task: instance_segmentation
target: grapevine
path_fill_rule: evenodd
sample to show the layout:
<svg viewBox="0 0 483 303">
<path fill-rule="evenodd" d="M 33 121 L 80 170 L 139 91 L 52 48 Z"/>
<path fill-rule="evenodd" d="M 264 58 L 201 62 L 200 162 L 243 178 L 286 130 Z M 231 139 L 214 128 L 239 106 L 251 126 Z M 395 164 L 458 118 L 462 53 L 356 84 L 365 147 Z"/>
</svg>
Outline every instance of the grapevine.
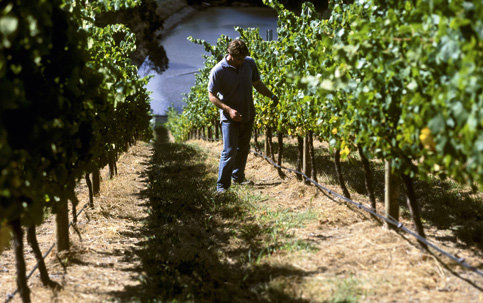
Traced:
<svg viewBox="0 0 483 303">
<path fill-rule="evenodd" d="M 256 128 L 276 127 L 279 132 L 290 135 L 304 136 L 312 133 L 334 149 L 336 161 L 349 157 L 357 150 L 368 171 L 367 159 L 379 159 L 388 163 L 392 173 L 403 179 L 408 195 L 408 203 L 419 234 L 424 235 L 412 186 L 413 178 L 426 179 L 430 176 L 448 177 L 476 189 L 483 184 L 483 119 L 482 54 L 483 4 L 464 1 L 392 1 L 377 0 L 335 1 L 331 3 L 330 19 L 321 19 L 311 3 L 305 1 L 299 16 L 287 10 L 277 0 L 267 0 L 263 2 L 278 12 L 278 41 L 263 41 L 257 29 L 235 27 L 245 41 L 264 78 L 263 82 L 280 96 L 280 104 L 273 110 L 263 98 L 255 98 L 257 113 Z M 200 93 L 188 100 L 187 110 L 182 115 L 190 127 L 196 128 L 205 126 L 207 121 L 212 121 L 212 109 L 204 92 L 206 76 L 191 89 Z M 212 68 L 218 56 L 207 57 L 205 69 Z M 191 110 L 196 103 L 196 116 Z M 368 184 L 368 194 L 374 199 Z"/>
<path fill-rule="evenodd" d="M 135 37 L 124 25 L 112 25 L 101 28 L 94 25 L 96 13 L 136 5 L 140 1 L 90 1 L 87 5 L 80 1 L 23 1 L 11 0 L 0 3 L 0 29 L 2 36 L 0 43 L 0 88 L 3 97 L 0 107 L 0 223 L 2 242 L 7 226 L 11 226 L 15 236 L 18 277 L 18 282 L 23 301 L 29 302 L 29 293 L 25 279 L 25 268 L 23 264 L 22 225 L 29 228 L 29 238 L 36 252 L 35 226 L 42 222 L 46 213 L 51 211 L 59 215 L 65 211 L 68 199 L 76 203 L 74 189 L 82 176 L 105 165 L 123 151 L 137 138 L 149 136 L 149 95 L 144 87 L 148 79 L 138 77 L 137 71 L 128 58 L 134 49 Z M 59 225 L 57 229 L 65 233 L 68 227 Z M 58 242 L 58 249 L 66 249 Z"/>
</svg>

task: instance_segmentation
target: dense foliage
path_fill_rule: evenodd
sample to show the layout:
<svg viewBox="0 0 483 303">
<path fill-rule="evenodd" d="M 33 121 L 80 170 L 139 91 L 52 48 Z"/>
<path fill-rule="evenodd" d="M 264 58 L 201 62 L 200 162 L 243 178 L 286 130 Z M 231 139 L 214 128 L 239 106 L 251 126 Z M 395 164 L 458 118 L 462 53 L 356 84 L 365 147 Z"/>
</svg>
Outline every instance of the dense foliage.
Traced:
<svg viewBox="0 0 483 303">
<path fill-rule="evenodd" d="M 284 133 L 302 135 L 310 131 L 333 147 L 342 150 L 342 156 L 346 157 L 359 146 L 368 158 L 376 158 L 390 161 L 394 170 L 401 174 L 425 178 L 429 175 L 449 176 L 464 184 L 475 186 L 483 184 L 483 87 L 483 35 L 483 5 L 479 2 L 439 0 L 387 1 L 377 0 L 333 1 L 330 19 L 322 19 L 310 2 L 304 2 L 300 16 L 288 10 L 276 0 L 263 1 L 278 12 L 278 41 L 263 41 L 256 29 L 236 28 L 247 44 L 261 71 L 265 83 L 280 96 L 281 101 L 275 110 L 271 110 L 267 99 L 261 98 L 255 99 L 258 112 L 257 126 L 270 125 Z M 199 40 L 213 56 L 207 57 L 205 66 L 190 93 L 184 113 L 187 127 L 195 128 L 212 123 L 214 109 L 208 101 L 206 71 L 214 65 L 228 38 L 222 37 L 215 47 Z"/>
<path fill-rule="evenodd" d="M 111 24 L 124 24 L 135 34 L 136 38 L 135 42 L 136 48 L 129 56 L 135 66 L 140 67 L 144 62 L 149 63 L 150 67 L 158 73 L 164 72 L 168 65 L 168 60 L 165 49 L 159 42 L 162 39 L 160 31 L 163 27 L 164 21 L 156 0 L 142 0 L 139 5 L 127 7 L 117 10 L 111 10 L 96 14 L 95 25 L 101 27 L 105 27 Z M 149 60 L 145 60 L 146 56 L 149 56 Z"/>
<path fill-rule="evenodd" d="M 135 37 L 124 25 L 112 25 L 102 28 L 94 25 L 96 13 L 139 4 L 136 0 L 73 1 L 31 1 L 7 0 L 0 3 L 0 89 L 2 96 L 0 107 L 0 225 L 7 221 L 21 219 L 23 224 L 28 226 L 40 223 L 47 208 L 52 208 L 54 213 L 58 205 L 69 199 L 75 200 L 74 189 L 80 177 L 92 170 L 107 164 L 108 159 L 123 151 L 134 137 L 149 135 L 149 96 L 144 87 L 147 80 L 138 77 L 136 67 L 131 64 L 128 56 L 134 49 Z"/>
</svg>

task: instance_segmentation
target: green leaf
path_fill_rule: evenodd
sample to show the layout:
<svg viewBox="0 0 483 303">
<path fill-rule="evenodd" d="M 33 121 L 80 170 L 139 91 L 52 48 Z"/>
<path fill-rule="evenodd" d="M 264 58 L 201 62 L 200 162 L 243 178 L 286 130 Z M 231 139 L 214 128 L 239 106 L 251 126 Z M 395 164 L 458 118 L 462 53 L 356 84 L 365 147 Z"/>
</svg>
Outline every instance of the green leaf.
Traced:
<svg viewBox="0 0 483 303">
<path fill-rule="evenodd" d="M 445 121 L 444 117 L 440 114 L 439 114 L 429 121 L 428 126 L 430 129 L 432 133 L 444 133 L 445 131 Z"/>
</svg>

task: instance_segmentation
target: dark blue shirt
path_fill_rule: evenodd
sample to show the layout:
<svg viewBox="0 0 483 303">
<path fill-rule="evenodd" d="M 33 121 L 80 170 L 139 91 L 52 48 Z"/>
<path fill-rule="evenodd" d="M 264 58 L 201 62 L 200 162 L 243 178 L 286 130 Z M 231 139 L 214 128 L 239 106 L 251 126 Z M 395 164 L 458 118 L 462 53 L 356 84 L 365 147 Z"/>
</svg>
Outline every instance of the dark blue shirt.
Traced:
<svg viewBox="0 0 483 303">
<path fill-rule="evenodd" d="M 247 122 L 254 119 L 255 111 L 252 91 L 252 83 L 260 80 L 260 76 L 254 60 L 250 57 L 245 57 L 245 59 L 241 66 L 237 69 L 228 63 L 225 55 L 225 58 L 216 64 L 213 68 L 210 73 L 208 89 L 211 93 L 220 98 L 221 101 L 230 107 L 238 111 L 242 116 L 242 122 Z M 228 113 L 226 113 L 222 110 L 220 110 L 220 118 L 222 121 L 231 120 Z"/>
</svg>

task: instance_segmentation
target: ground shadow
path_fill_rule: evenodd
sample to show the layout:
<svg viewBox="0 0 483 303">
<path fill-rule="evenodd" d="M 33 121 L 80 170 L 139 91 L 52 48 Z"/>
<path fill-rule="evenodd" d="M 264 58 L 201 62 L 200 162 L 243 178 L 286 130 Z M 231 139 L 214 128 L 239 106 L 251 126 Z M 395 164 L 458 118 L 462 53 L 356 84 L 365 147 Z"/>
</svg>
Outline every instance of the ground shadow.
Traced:
<svg viewBox="0 0 483 303">
<path fill-rule="evenodd" d="M 349 189 L 360 194 L 366 194 L 366 191 L 364 177 L 365 173 L 361 162 L 351 157 L 349 160 L 341 162 L 341 169 L 344 176 L 344 180 Z M 335 168 L 334 159 L 330 153 L 328 148 L 324 147 L 315 151 L 317 175 L 326 177 L 330 185 L 338 185 L 338 181 Z M 375 187 L 375 194 L 378 201 L 384 201 L 384 172 L 381 167 L 377 167 L 373 164 L 371 164 L 372 175 Z M 284 144 L 283 158 L 283 162 L 282 166 L 287 166 L 292 168 L 296 167 L 298 155 L 298 150 L 296 145 L 290 144 Z M 278 151 L 278 142 L 273 142 L 274 151 Z M 259 142 L 260 147 L 264 150 L 264 142 Z M 279 157 L 276 153 L 275 158 Z M 342 190 L 338 193 L 342 194 Z"/>
<path fill-rule="evenodd" d="M 257 234 L 265 231 L 253 227 L 247 217 L 246 211 L 235 194 L 229 192 L 223 195 L 216 195 L 214 190 L 216 181 L 212 174 L 207 173 L 210 168 L 198 159 L 205 157 L 204 152 L 190 145 L 169 142 L 167 130 L 161 127 L 157 129 L 154 153 L 147 173 L 147 189 L 139 195 L 149 199 L 149 213 L 143 233 L 145 239 L 134 251 L 142 261 L 141 284 L 112 294 L 118 298 L 135 297 L 142 301 L 180 302 L 307 302 L 279 287 L 271 285 L 270 281 L 279 277 L 290 279 L 312 274 L 290 266 L 280 266 L 258 265 L 255 260 L 265 249 L 264 244 L 257 240 Z M 242 229 L 250 231 L 248 237 L 236 237 Z"/>
<path fill-rule="evenodd" d="M 469 246 L 478 248 L 482 254 L 483 252 L 483 202 L 481 194 L 477 195 L 469 189 L 456 186 L 454 182 L 450 180 L 433 179 L 429 181 L 415 181 L 415 190 L 418 198 L 421 211 L 421 217 L 431 225 L 439 229 L 446 229 L 451 231 L 451 234 L 447 234 L 437 237 L 439 240 L 453 242 L 459 245 Z"/>
<path fill-rule="evenodd" d="M 439 240 L 448 241 L 460 245 L 476 248 L 483 252 L 483 199 L 481 194 L 477 195 L 470 190 L 455 185 L 453 181 L 434 178 L 429 181 L 415 180 L 414 185 L 420 209 L 421 217 L 424 222 L 439 229 L 451 229 L 451 234 L 436 237 Z M 341 163 L 341 168 L 346 184 L 350 190 L 367 196 L 362 162 L 356 156 L 349 160 Z M 338 185 L 333 157 L 327 147 L 315 151 L 317 174 L 325 176 L 331 185 Z M 384 203 L 384 165 L 372 162 L 371 167 L 375 196 L 378 203 Z M 283 164 L 292 167 L 296 167 L 298 150 L 295 144 L 284 144 Z M 409 217 L 409 211 L 406 204 L 405 187 L 401 184 L 400 204 L 402 216 Z M 273 142 L 274 150 L 278 152 L 278 142 Z M 259 141 L 259 145 L 263 151 L 264 143 Z"/>
</svg>

